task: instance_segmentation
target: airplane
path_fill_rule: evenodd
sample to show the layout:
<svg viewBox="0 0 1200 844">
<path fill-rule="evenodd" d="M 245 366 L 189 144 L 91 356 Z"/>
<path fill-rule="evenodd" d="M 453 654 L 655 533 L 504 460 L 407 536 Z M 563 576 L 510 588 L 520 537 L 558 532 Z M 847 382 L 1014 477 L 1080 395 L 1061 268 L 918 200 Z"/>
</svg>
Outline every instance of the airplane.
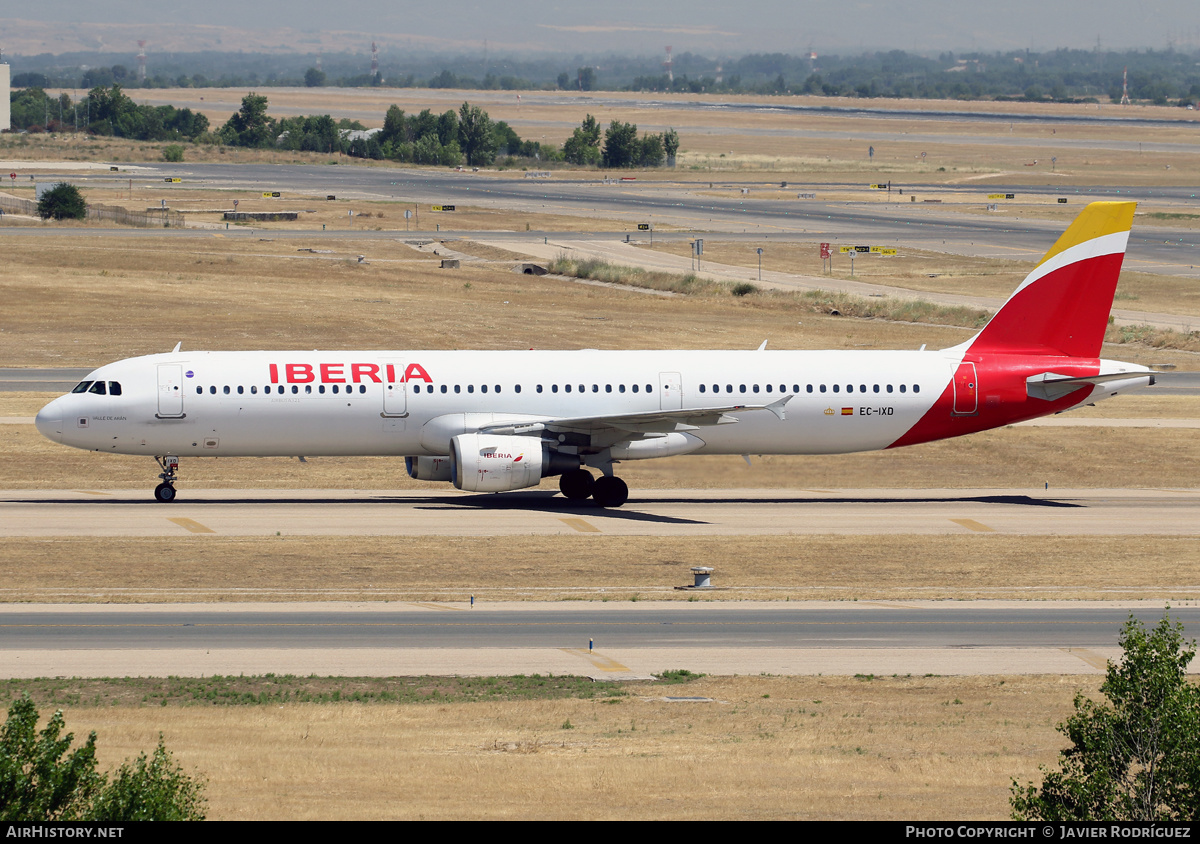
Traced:
<svg viewBox="0 0 1200 844">
<path fill-rule="evenodd" d="M 565 498 L 616 508 L 628 501 L 628 485 L 613 472 L 621 462 L 686 454 L 832 454 L 894 448 L 969 434 L 1076 408 L 1155 381 L 1150 367 L 1099 358 L 1134 213 L 1134 202 L 1095 202 L 1086 207 L 995 315 L 969 341 L 941 350 L 847 351 L 730 350 L 554 351 L 181 351 L 131 358 L 103 366 L 37 413 L 36 428 L 54 442 L 97 452 L 153 456 L 161 469 L 154 495 L 159 502 L 175 501 L 180 458 L 251 456 L 403 456 L 409 476 L 476 492 L 502 492 L 534 487 L 554 475 Z"/>
</svg>

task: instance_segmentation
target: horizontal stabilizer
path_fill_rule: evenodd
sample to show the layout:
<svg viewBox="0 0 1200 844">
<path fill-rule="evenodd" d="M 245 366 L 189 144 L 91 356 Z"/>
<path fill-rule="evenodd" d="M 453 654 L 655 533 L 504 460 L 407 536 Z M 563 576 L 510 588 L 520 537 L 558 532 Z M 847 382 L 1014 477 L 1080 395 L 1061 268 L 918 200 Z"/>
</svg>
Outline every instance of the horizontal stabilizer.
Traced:
<svg viewBox="0 0 1200 844">
<path fill-rule="evenodd" d="M 1091 386 L 1114 381 L 1147 378 L 1150 386 L 1155 385 L 1155 375 L 1141 370 L 1101 374 L 1092 376 L 1074 377 L 1051 372 L 1042 373 L 1026 379 L 1028 397 L 1049 401 L 1054 401 L 1085 386 Z"/>
</svg>

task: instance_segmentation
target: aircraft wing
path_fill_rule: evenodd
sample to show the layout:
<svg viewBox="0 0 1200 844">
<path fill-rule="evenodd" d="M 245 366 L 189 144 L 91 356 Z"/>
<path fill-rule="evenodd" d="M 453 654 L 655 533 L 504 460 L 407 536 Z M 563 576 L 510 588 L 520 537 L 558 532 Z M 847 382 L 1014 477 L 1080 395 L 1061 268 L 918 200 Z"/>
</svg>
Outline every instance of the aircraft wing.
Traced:
<svg viewBox="0 0 1200 844">
<path fill-rule="evenodd" d="M 581 417 L 548 418 L 540 421 L 532 420 L 514 423 L 501 423 L 480 427 L 479 433 L 504 434 L 532 434 L 542 431 L 561 432 L 596 433 L 605 431 L 630 433 L 635 435 L 658 434 L 694 430 L 703 427 L 735 423 L 739 421 L 733 414 L 754 411 L 769 411 L 781 420 L 785 419 L 785 405 L 794 396 L 790 394 L 769 404 L 761 405 L 741 404 L 643 412 L 639 413 Z"/>
</svg>

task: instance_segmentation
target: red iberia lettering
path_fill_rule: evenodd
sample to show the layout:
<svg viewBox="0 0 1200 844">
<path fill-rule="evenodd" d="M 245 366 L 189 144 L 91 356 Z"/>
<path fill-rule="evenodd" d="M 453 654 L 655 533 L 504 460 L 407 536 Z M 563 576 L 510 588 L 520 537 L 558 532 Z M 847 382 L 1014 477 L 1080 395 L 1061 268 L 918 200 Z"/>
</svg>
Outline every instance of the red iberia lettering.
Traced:
<svg viewBox="0 0 1200 844">
<path fill-rule="evenodd" d="M 309 364 L 287 364 L 285 367 L 286 379 L 288 383 L 309 383 L 315 380 L 312 366 Z"/>
<path fill-rule="evenodd" d="M 421 365 L 416 363 L 412 363 L 407 366 L 404 376 L 404 382 L 420 379 L 428 383 L 433 383 L 430 377 Z"/>
<path fill-rule="evenodd" d="M 395 383 L 396 379 L 395 373 L 395 369 L 394 365 L 390 363 L 386 365 L 386 375 L 388 383 Z"/>
<path fill-rule="evenodd" d="M 278 370 L 278 365 L 273 363 L 269 365 L 269 370 L 270 382 L 273 384 L 277 384 L 279 381 Z"/>
<path fill-rule="evenodd" d="M 320 364 L 320 376 L 322 382 L 333 383 L 346 383 L 343 370 L 344 364 L 323 364 Z"/>
<path fill-rule="evenodd" d="M 376 383 L 382 383 L 379 374 L 379 366 L 375 364 L 357 363 L 351 363 L 351 378 L 354 383 L 361 383 L 365 377 Z"/>
</svg>

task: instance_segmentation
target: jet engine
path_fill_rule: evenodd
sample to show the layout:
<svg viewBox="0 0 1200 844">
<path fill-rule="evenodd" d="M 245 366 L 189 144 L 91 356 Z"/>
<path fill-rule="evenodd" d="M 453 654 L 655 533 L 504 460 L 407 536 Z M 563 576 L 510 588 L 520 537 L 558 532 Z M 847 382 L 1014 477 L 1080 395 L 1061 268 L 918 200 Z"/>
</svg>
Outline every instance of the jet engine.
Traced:
<svg viewBox="0 0 1200 844">
<path fill-rule="evenodd" d="M 448 456 L 421 456 L 413 457 L 405 457 L 406 471 L 411 478 L 424 481 L 437 481 L 448 482 L 453 480 L 451 460 Z"/>
<path fill-rule="evenodd" d="M 543 475 L 543 444 L 538 437 L 510 436 L 480 434 L 462 434 L 451 438 L 452 480 L 456 488 L 469 491 L 492 492 L 516 490 L 538 485 Z"/>
</svg>

